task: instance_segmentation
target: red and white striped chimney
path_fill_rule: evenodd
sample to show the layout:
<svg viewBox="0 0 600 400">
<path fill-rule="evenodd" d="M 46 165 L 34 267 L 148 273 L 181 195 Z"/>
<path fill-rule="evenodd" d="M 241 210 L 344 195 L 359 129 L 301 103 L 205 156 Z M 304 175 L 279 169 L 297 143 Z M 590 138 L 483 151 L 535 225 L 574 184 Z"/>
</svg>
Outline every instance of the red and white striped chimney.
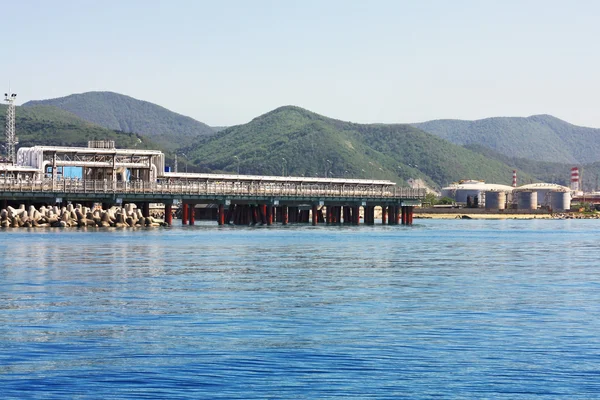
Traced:
<svg viewBox="0 0 600 400">
<path fill-rule="evenodd" d="M 571 170 L 571 190 L 574 191 L 579 191 L 579 171 L 578 167 L 572 167 Z"/>
<path fill-rule="evenodd" d="M 517 171 L 515 170 L 513 170 L 512 182 L 512 186 L 515 187 L 517 187 Z"/>
</svg>

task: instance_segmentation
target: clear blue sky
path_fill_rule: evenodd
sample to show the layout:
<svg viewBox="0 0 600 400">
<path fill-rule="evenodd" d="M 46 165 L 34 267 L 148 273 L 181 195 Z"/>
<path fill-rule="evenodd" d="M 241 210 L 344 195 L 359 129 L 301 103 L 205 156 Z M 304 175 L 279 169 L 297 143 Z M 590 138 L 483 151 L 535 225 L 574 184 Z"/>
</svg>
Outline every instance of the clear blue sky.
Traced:
<svg viewBox="0 0 600 400">
<path fill-rule="evenodd" d="M 330 0 L 275 1 L 131 0 L 74 1 L 21 0 L 0 3 L 3 61 L 0 65 L 0 83 L 18 93 L 19 103 L 95 90 L 113 91 L 158 104 L 211 125 L 238 125 L 282 105 L 297 105 L 330 117 L 357 122 L 415 122 L 443 118 L 476 119 L 494 116 L 526 116 L 545 112 L 576 124 L 600 128 L 600 22 L 600 1 L 456 0 L 372 1 Z"/>
</svg>

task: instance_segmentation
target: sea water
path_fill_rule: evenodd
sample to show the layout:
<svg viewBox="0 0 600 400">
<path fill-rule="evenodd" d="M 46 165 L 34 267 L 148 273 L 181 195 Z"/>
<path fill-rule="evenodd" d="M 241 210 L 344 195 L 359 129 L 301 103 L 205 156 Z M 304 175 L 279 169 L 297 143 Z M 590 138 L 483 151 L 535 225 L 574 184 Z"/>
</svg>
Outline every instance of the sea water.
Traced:
<svg viewBox="0 0 600 400">
<path fill-rule="evenodd" d="M 0 231 L 0 398 L 208 399 L 445 398 L 592 398 L 600 396 L 600 257 L 597 221 L 575 220 L 415 220 L 415 226 L 324 226 L 218 227 L 213 223 L 150 229 L 11 229 Z"/>
</svg>

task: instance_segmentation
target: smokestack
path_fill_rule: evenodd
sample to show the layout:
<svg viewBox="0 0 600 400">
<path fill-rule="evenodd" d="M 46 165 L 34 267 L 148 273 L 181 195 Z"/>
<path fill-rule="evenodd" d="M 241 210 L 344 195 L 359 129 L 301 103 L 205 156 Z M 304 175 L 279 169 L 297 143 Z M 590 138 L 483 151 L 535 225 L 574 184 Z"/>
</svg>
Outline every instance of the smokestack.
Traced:
<svg viewBox="0 0 600 400">
<path fill-rule="evenodd" d="M 571 170 L 571 190 L 574 191 L 578 191 L 580 190 L 579 185 L 579 171 L 578 167 L 572 167 Z"/>
<path fill-rule="evenodd" d="M 513 170 L 512 185 L 513 187 L 517 187 L 517 171 L 515 170 Z"/>
</svg>

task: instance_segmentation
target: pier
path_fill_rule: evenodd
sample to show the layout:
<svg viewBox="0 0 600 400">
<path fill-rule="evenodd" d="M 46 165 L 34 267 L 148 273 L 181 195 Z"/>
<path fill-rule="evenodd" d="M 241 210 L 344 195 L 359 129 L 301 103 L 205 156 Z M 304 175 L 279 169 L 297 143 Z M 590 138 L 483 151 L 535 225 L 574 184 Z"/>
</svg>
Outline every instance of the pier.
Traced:
<svg viewBox="0 0 600 400">
<path fill-rule="evenodd" d="M 164 172 L 164 155 L 161 151 L 118 149 L 104 142 L 95 142 L 86 147 L 60 147 L 40 146 L 18 149 L 16 165 L 6 164 L 0 166 L 0 200 L 4 209 L 10 204 L 57 204 L 80 203 L 88 205 L 100 203 L 107 207 L 116 204 L 136 203 L 146 218 L 150 215 L 150 203 L 164 204 L 165 222 L 171 226 L 173 206 L 180 207 L 182 224 L 195 225 L 195 205 L 205 205 L 216 208 L 216 220 L 219 225 L 284 224 L 302 223 L 319 224 L 361 224 L 361 207 L 364 224 L 375 224 L 375 207 L 381 207 L 381 223 L 411 225 L 413 220 L 413 208 L 421 204 L 426 190 L 397 187 L 393 181 L 381 180 L 217 174 Z M 67 171 L 76 173 L 78 177 L 67 177 Z"/>
</svg>

